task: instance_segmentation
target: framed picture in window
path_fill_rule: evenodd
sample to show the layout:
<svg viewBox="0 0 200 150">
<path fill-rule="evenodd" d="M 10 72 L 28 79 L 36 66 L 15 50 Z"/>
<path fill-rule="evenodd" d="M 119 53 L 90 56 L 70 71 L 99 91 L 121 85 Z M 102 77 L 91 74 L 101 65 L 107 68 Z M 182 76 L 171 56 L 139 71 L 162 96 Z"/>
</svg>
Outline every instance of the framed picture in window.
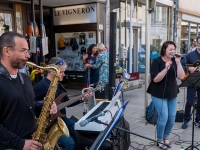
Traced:
<svg viewBox="0 0 200 150">
<path fill-rule="evenodd" d="M 21 34 L 23 34 L 23 28 L 22 13 L 22 8 L 21 4 L 15 4 L 16 12 L 16 22 L 17 32 Z"/>
</svg>

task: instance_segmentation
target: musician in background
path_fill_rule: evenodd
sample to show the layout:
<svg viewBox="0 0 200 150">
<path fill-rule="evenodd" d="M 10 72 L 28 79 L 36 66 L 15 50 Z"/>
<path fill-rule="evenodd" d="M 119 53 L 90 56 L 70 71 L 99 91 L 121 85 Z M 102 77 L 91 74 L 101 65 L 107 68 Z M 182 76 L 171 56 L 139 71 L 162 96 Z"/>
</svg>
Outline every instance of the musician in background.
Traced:
<svg viewBox="0 0 200 150">
<path fill-rule="evenodd" d="M 45 77 L 34 86 L 34 91 L 36 100 L 38 101 L 43 100 L 46 95 L 51 82 L 55 74 L 55 72 L 53 71 L 47 71 L 47 76 Z M 69 130 L 70 134 L 70 136 L 68 137 L 64 135 L 59 138 L 58 142 L 60 146 L 64 148 L 64 150 L 74 150 L 75 148 L 75 143 L 73 138 L 74 134 L 74 126 L 75 122 L 72 120 L 66 117 L 62 117 L 63 120 L 66 124 Z M 64 72 L 65 72 L 67 66 L 66 64 L 61 58 L 57 57 L 53 57 L 49 62 L 49 66 L 51 64 L 57 65 L 60 69 L 60 76 L 59 81 L 62 81 L 65 74 Z M 58 97 L 61 93 L 66 92 L 66 90 L 60 82 L 59 82 L 55 97 Z M 67 107 L 70 107 L 78 104 L 82 102 L 83 102 L 82 99 L 77 102 Z M 66 96 L 60 101 L 65 102 L 69 100 L 68 96 Z M 86 95 L 83 99 L 83 100 L 87 100 L 88 97 L 93 95 L 91 94 L 86 94 Z M 66 114 L 66 112 L 65 108 L 61 110 L 62 115 L 63 114 Z"/>
<path fill-rule="evenodd" d="M 31 81 L 27 75 L 23 73 L 19 73 L 17 70 L 23 68 L 30 57 L 29 52 L 29 48 L 26 40 L 24 36 L 18 33 L 12 32 L 6 32 L 0 36 L 0 57 L 1 61 L 0 66 L 0 73 L 1 71 L 0 78 L 0 150 L 10 149 L 29 150 L 37 150 L 43 145 L 37 141 L 31 140 L 33 134 L 37 128 L 37 123 L 35 117 L 35 115 L 34 94 Z M 55 102 L 51 107 L 50 113 L 52 114 L 57 112 L 57 108 Z"/>
<path fill-rule="evenodd" d="M 191 108 L 193 105 L 195 94 L 197 93 L 197 108 L 196 112 L 195 125 L 199 127 L 200 129 L 200 86 L 196 86 L 195 88 L 193 87 L 187 87 L 187 99 L 185 107 L 184 120 L 183 125 L 182 123 L 182 128 L 185 129 L 188 127 L 188 122 L 189 122 L 191 117 L 190 112 L 191 114 Z M 186 74 L 192 73 L 196 71 L 197 69 L 197 67 L 187 67 L 186 64 L 193 64 L 195 61 L 200 60 L 200 36 L 198 36 L 196 40 L 197 42 L 197 46 L 195 50 L 193 51 L 192 51 L 185 56 L 186 57 L 182 59 L 181 63 L 183 67 Z M 196 91 L 195 89 L 196 87 Z"/>
<path fill-rule="evenodd" d="M 184 76 L 184 71 L 180 63 L 181 57 L 173 56 L 176 50 L 176 46 L 174 42 L 172 41 L 165 41 L 162 46 L 161 49 L 160 53 L 160 57 L 154 59 L 151 65 L 150 73 L 151 75 L 151 81 L 147 90 L 147 92 L 152 95 L 151 96 L 153 103 L 158 113 L 158 120 L 156 125 L 157 135 L 157 140 L 160 142 L 165 143 L 165 145 L 158 143 L 157 144 L 158 148 L 166 150 L 167 148 L 171 148 L 171 143 L 168 139 L 173 126 L 175 122 L 176 111 L 177 101 L 177 94 L 179 93 L 179 89 L 177 83 L 176 78 L 182 79 Z"/>
</svg>

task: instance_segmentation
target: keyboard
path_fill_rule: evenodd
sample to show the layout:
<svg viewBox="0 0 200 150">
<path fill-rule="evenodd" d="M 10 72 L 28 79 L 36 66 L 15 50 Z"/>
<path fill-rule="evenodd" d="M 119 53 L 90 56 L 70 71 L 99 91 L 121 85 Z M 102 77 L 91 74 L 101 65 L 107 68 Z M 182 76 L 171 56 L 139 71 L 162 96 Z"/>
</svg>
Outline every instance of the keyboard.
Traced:
<svg viewBox="0 0 200 150">
<path fill-rule="evenodd" d="M 105 123 L 109 124 L 116 113 L 121 107 L 121 102 L 119 98 L 116 102 L 116 105 L 110 106 L 110 101 L 102 102 L 100 102 L 95 106 L 86 114 L 77 122 L 75 124 L 74 129 L 80 131 L 97 132 L 105 131 L 104 130 L 106 127 L 106 125 L 99 124 L 95 122 L 89 122 L 86 126 L 82 127 L 78 124 L 82 121 L 92 117 L 100 113 L 101 112 L 109 109 L 110 110 L 106 112 L 104 116 L 97 117 L 99 118 L 97 119 Z"/>
</svg>

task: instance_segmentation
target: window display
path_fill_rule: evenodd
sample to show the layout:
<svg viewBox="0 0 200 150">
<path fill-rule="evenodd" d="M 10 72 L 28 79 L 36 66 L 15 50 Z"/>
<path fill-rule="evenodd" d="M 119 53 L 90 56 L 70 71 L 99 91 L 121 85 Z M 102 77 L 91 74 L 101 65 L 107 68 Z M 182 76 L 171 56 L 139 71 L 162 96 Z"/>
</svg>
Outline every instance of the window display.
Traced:
<svg viewBox="0 0 200 150">
<path fill-rule="evenodd" d="M 23 34 L 23 28 L 22 13 L 22 8 L 21 4 L 15 4 L 16 12 L 16 19 L 17 33 Z"/>
<path fill-rule="evenodd" d="M 4 32 L 13 31 L 12 22 L 12 15 L 8 13 L 0 13 L 0 34 L 1 36 Z"/>
<path fill-rule="evenodd" d="M 87 52 L 87 48 L 92 44 L 96 44 L 96 33 L 95 31 L 92 31 L 88 32 L 81 32 L 63 33 L 55 33 L 55 38 L 56 52 L 56 56 L 62 58 L 67 64 L 68 65 L 67 70 L 70 71 L 84 71 L 85 69 L 82 59 L 82 56 Z"/>
</svg>

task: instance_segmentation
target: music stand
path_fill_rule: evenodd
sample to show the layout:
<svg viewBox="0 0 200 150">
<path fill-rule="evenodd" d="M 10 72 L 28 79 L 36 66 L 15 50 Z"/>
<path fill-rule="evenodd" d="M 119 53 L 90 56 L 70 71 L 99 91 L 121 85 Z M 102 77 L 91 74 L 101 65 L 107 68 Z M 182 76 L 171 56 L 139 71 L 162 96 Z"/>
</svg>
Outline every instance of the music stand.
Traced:
<svg viewBox="0 0 200 150">
<path fill-rule="evenodd" d="M 189 74 L 189 76 L 178 86 L 181 87 L 194 87 L 196 92 L 196 88 L 195 87 L 199 85 L 200 85 L 200 72 L 196 72 Z M 192 113 L 193 117 L 193 121 L 192 124 L 193 122 L 192 129 L 192 143 L 188 148 L 187 146 L 186 150 L 190 148 L 190 146 L 192 150 L 194 149 L 192 148 L 195 148 L 199 150 L 193 143 L 194 143 L 194 120 L 195 104 L 195 94 L 194 96 L 193 109 Z"/>
<path fill-rule="evenodd" d="M 123 114 L 124 111 L 126 107 L 129 102 L 128 100 L 119 110 L 115 115 L 113 119 L 110 123 L 109 126 L 107 126 L 104 132 L 101 132 L 97 138 L 97 139 L 93 144 L 90 149 L 91 150 L 99 150 L 101 147 L 103 143 L 111 132 L 115 126 L 116 125 Z"/>
</svg>

